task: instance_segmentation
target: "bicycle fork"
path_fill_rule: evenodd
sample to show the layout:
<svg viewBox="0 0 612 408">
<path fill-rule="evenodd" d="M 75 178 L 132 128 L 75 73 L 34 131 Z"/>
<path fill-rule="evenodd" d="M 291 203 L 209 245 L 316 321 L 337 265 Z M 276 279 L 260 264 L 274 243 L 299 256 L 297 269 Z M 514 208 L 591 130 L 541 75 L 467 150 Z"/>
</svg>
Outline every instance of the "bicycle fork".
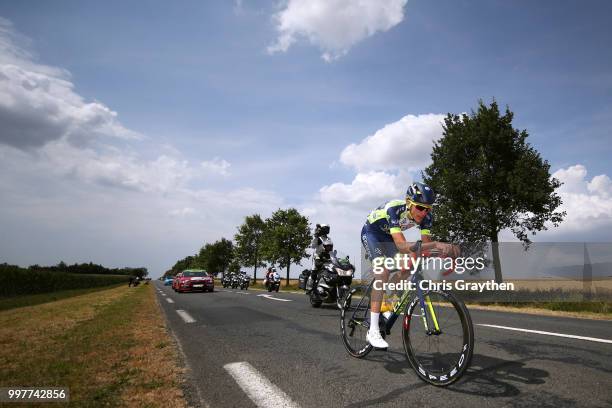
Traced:
<svg viewBox="0 0 612 408">
<path fill-rule="evenodd" d="M 437 335 L 441 334 L 441 331 L 438 322 L 436 314 L 434 309 L 429 295 L 423 296 L 423 292 L 421 288 L 417 285 L 417 295 L 419 299 L 419 304 L 422 318 L 425 329 L 427 335 Z"/>
</svg>

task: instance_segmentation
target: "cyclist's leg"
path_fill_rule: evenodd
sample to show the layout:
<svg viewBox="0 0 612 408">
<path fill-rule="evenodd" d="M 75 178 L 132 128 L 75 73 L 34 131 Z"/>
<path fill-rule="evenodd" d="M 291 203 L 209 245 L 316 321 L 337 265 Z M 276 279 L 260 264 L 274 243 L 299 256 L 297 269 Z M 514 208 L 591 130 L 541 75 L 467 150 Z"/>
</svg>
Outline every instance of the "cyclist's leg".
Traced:
<svg viewBox="0 0 612 408">
<path fill-rule="evenodd" d="M 382 284 L 386 283 L 389 278 L 389 271 L 385 269 L 379 273 L 374 273 L 374 279 L 380 283 L 373 285 L 371 297 L 371 313 L 380 313 L 382 300 L 383 299 L 384 291 L 382 288 Z"/>
<path fill-rule="evenodd" d="M 402 268 L 398 269 L 390 273 L 389 283 L 399 283 L 400 281 L 404 281 L 408 282 L 411 278 L 412 266 L 411 262 L 407 265 L 403 265 Z M 392 291 L 387 291 L 388 298 L 393 307 L 398 300 L 399 300 L 404 290 L 394 290 Z"/>
<path fill-rule="evenodd" d="M 384 348 L 388 347 L 387 343 L 381 338 L 378 327 L 381 305 L 384 291 L 381 285 L 387 282 L 389 275 L 389 271 L 385 268 L 381 268 L 383 264 L 379 262 L 388 256 L 394 256 L 397 251 L 391 237 L 387 234 L 383 234 L 369 228 L 367 224 L 362 228 L 361 240 L 369 258 L 373 263 L 377 267 L 373 268 L 375 284 L 372 288 L 370 303 L 371 312 L 370 315 L 370 328 L 368 332 L 368 339 L 374 347 L 379 347 Z"/>
</svg>

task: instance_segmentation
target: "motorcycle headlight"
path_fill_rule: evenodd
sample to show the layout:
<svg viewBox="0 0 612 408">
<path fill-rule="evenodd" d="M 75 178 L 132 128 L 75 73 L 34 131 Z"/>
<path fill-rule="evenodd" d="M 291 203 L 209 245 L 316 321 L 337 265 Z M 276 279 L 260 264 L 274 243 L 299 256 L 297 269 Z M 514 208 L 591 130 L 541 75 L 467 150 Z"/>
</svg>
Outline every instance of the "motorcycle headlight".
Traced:
<svg viewBox="0 0 612 408">
<path fill-rule="evenodd" d="M 335 268 L 339 276 L 352 276 L 353 272 L 353 270 L 351 269 L 345 270 L 341 268 Z"/>
</svg>

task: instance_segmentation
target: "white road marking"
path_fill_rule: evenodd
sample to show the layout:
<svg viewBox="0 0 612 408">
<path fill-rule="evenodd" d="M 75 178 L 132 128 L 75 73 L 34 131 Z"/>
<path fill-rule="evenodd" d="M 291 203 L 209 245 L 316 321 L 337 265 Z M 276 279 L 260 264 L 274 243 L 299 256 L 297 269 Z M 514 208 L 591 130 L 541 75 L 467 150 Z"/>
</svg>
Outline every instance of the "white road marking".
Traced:
<svg viewBox="0 0 612 408">
<path fill-rule="evenodd" d="M 248 295 L 251 293 L 245 292 L 234 292 L 240 294 Z"/>
<path fill-rule="evenodd" d="M 169 303 L 174 303 L 174 301 L 170 298 L 166 298 L 166 301 Z"/>
<path fill-rule="evenodd" d="M 524 332 L 538 334 L 561 337 L 577 339 L 590 341 L 603 343 L 607 343 L 612 344 L 612 340 L 590 337 L 581 336 L 565 334 L 545 331 L 533 330 L 518 328 L 502 326 L 486 324 L 476 324 L 480 326 L 489 327 Z"/>
<path fill-rule="evenodd" d="M 168 296 L 164 293 L 161 293 L 162 296 Z"/>
<path fill-rule="evenodd" d="M 184 323 L 193 323 L 197 321 L 186 312 L 187 311 L 181 310 L 176 310 L 177 314 L 186 322 Z"/>
<path fill-rule="evenodd" d="M 247 362 L 237 362 L 224 365 L 224 369 L 231 375 L 241 388 L 258 407 L 275 408 L 299 408 L 298 404 L 294 402 L 291 398 L 278 387 L 272 383 L 252 366 Z"/>
<path fill-rule="evenodd" d="M 271 295 L 263 294 L 259 295 L 256 296 L 260 297 L 264 297 L 268 299 L 279 301 L 289 302 L 290 301 L 294 301 L 289 299 L 276 298 Z"/>
</svg>

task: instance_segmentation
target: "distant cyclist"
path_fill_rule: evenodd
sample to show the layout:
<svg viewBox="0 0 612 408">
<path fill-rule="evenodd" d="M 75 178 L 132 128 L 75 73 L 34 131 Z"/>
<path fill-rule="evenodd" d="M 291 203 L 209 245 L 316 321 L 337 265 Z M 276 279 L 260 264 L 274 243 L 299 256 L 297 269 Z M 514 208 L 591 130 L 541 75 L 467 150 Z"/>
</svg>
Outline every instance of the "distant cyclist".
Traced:
<svg viewBox="0 0 612 408">
<path fill-rule="evenodd" d="M 392 200 L 372 211 L 361 231 L 361 240 L 369 259 L 373 262 L 380 257 L 393 257 L 398 253 L 409 254 L 415 242 L 407 242 L 402 231 L 416 226 L 420 229 L 424 250 L 436 249 L 444 256 L 457 256 L 459 251 L 457 246 L 445 243 L 432 241 L 430 237 L 433 221 L 432 208 L 436 198 L 435 192 L 428 186 L 421 183 L 413 183 L 407 190 L 405 200 Z M 387 348 L 388 344 L 382 337 L 379 330 L 379 318 L 381 309 L 382 291 L 373 289 L 371 300 L 371 308 L 370 325 L 367 335 L 367 339 L 374 348 Z M 383 283 L 388 281 L 390 271 L 384 270 L 382 274 L 377 274 L 375 278 Z"/>
</svg>

